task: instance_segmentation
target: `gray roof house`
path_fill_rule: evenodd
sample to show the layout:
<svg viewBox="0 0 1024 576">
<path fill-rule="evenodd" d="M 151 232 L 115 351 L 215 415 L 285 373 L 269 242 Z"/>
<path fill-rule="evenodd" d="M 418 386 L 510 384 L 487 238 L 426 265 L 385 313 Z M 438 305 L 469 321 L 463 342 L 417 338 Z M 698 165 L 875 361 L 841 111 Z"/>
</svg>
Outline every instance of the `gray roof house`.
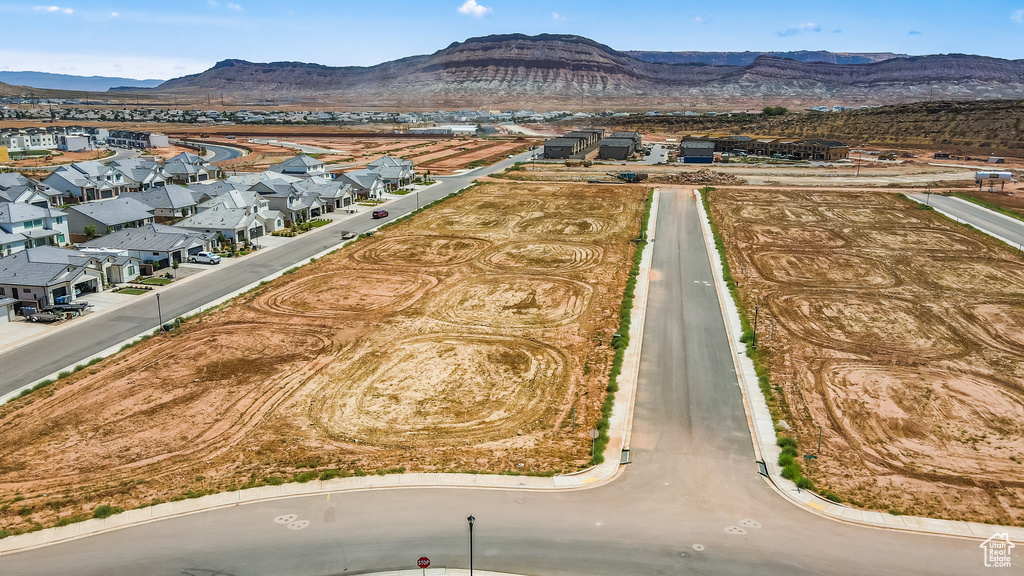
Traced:
<svg viewBox="0 0 1024 576">
<path fill-rule="evenodd" d="M 238 242 L 252 241 L 264 235 L 266 230 L 265 219 L 258 211 L 253 211 L 251 207 L 239 208 L 232 208 L 222 205 L 216 205 L 179 222 L 174 226 L 204 233 L 211 237 L 215 237 L 220 232 L 226 239 Z"/>
<path fill-rule="evenodd" d="M 124 252 L 104 251 L 90 252 L 50 246 L 43 246 L 30 249 L 29 253 L 30 259 L 34 262 L 40 262 L 61 264 L 84 265 L 103 272 L 103 280 L 112 284 L 127 282 L 135 279 L 140 273 L 140 260 Z"/>
<path fill-rule="evenodd" d="M 73 198 L 79 201 L 87 201 L 112 198 L 129 189 L 129 183 L 123 172 L 115 166 L 109 166 L 93 161 L 87 161 L 58 167 L 45 178 L 43 182 L 54 189 L 60 191 L 66 198 Z"/>
<path fill-rule="evenodd" d="M 68 221 L 66 213 L 52 208 L 18 202 L 0 202 L 0 255 L 6 255 L 38 246 L 49 245 L 59 245 L 67 243 L 70 238 Z"/>
<path fill-rule="evenodd" d="M 273 165 L 269 167 L 269 171 L 296 176 L 322 176 L 326 174 L 325 163 L 306 155 L 300 155 L 288 159 L 278 164 Z"/>
<path fill-rule="evenodd" d="M 326 180 L 318 178 L 311 178 L 294 183 L 290 186 L 301 194 L 315 194 L 323 206 L 323 211 L 331 212 L 351 205 L 355 199 L 355 194 L 350 184 L 334 180 Z"/>
<path fill-rule="evenodd" d="M 0 298 L 13 298 L 25 305 L 39 307 L 53 304 L 55 297 L 69 296 L 73 301 L 77 292 L 94 292 L 102 289 L 102 272 L 86 263 L 68 263 L 50 262 L 51 258 L 34 258 L 34 252 L 39 249 L 34 248 L 0 258 Z"/>
<path fill-rule="evenodd" d="M 353 191 L 358 198 L 380 199 L 382 194 L 386 191 L 386 186 L 380 175 L 367 169 L 365 169 L 335 175 L 335 180 L 351 186 Z"/>
<path fill-rule="evenodd" d="M 268 200 L 256 192 L 248 190 L 232 190 L 200 203 L 198 210 L 202 212 L 219 206 L 228 209 L 249 209 L 254 213 L 258 214 L 263 218 L 265 232 L 272 232 L 280 230 L 285 227 L 284 217 L 280 212 L 271 208 Z"/>
<path fill-rule="evenodd" d="M 153 209 L 156 222 L 161 223 L 187 217 L 196 213 L 198 202 L 189 188 L 172 184 L 154 187 L 144 191 L 126 194 L 125 198 L 134 198 Z"/>
<path fill-rule="evenodd" d="M 296 188 L 285 180 L 274 179 L 260 182 L 249 189 L 268 200 L 271 208 L 281 213 L 289 225 L 299 222 L 304 222 L 312 218 L 320 216 L 323 210 L 323 204 L 320 200 L 316 191 L 310 191 Z"/>
<path fill-rule="evenodd" d="M 63 202 L 62 192 L 42 183 L 15 172 L 0 174 L 0 198 L 4 201 L 39 204 L 41 200 L 38 196 L 44 196 L 49 200 L 47 206 L 61 206 Z"/>
<path fill-rule="evenodd" d="M 110 165 L 121 170 L 129 184 L 129 189 L 133 191 L 146 190 L 155 186 L 164 186 L 166 179 L 163 168 L 160 164 L 152 160 L 137 158 L 129 158 L 111 162 Z"/>
<path fill-rule="evenodd" d="M 135 257 L 144 263 L 158 263 L 162 266 L 169 266 L 174 262 L 187 261 L 188 257 L 199 252 L 212 249 L 212 238 L 198 232 L 174 226 L 151 223 L 137 228 L 127 228 L 117 232 L 79 244 L 80 249 L 97 248 L 116 249 Z"/>
<path fill-rule="evenodd" d="M 66 207 L 68 219 L 69 231 L 72 236 L 85 236 L 85 226 L 95 226 L 97 234 L 103 235 L 115 232 L 128 228 L 139 227 L 152 223 L 154 219 L 152 208 L 129 195 L 116 198 Z"/>
<path fill-rule="evenodd" d="M 414 177 L 413 162 L 409 160 L 400 159 L 396 159 L 389 156 L 384 156 L 373 161 L 368 164 L 366 170 L 379 175 L 384 183 L 387 191 L 391 191 L 402 187 L 411 183 Z"/>
</svg>

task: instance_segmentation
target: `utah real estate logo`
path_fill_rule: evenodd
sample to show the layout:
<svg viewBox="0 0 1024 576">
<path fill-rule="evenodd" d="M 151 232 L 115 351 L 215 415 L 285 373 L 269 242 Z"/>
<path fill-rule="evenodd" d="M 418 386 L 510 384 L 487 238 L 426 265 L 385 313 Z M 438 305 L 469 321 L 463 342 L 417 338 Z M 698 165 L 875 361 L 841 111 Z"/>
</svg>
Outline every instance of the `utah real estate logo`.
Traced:
<svg viewBox="0 0 1024 576">
<path fill-rule="evenodd" d="M 1011 566 L 1011 553 L 1015 545 L 1009 538 L 1008 533 L 996 533 L 979 545 L 984 551 L 984 566 L 1000 568 Z"/>
</svg>

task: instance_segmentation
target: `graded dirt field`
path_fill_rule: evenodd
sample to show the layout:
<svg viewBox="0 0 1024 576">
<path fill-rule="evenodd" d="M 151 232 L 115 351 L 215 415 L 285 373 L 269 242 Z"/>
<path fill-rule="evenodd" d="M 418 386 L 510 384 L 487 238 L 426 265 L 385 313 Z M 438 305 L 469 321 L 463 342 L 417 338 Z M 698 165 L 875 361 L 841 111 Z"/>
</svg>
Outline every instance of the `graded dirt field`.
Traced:
<svg viewBox="0 0 1024 576">
<path fill-rule="evenodd" d="M 634 187 L 500 183 L 477 187 L 263 286 L 165 336 L 157 336 L 0 409 L 0 529 L 22 530 L 85 514 L 102 504 L 125 508 L 265 483 L 387 471 L 469 471 L 541 473 L 576 470 L 590 460 L 590 430 L 601 415 L 618 316 L 647 190 Z"/>
<path fill-rule="evenodd" d="M 758 305 L 758 348 L 767 354 L 772 383 L 781 399 L 778 410 L 800 442 L 801 453 L 814 453 L 822 426 L 823 446 L 808 475 L 819 488 L 834 491 L 848 504 L 898 513 L 1024 526 L 1024 261 L 1017 251 L 889 193 L 720 189 L 709 195 L 712 215 L 724 238 L 733 277 L 750 316 Z"/>
</svg>

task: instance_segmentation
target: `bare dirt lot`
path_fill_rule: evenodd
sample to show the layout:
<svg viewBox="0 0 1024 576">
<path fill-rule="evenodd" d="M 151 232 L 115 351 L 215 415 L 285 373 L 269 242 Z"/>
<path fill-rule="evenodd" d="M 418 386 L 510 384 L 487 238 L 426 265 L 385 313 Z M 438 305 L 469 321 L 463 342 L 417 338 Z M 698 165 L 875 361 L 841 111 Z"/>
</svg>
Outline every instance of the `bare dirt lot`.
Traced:
<svg viewBox="0 0 1024 576">
<path fill-rule="evenodd" d="M 613 350 L 608 344 L 618 325 L 618 313 L 646 191 L 633 187 L 501 183 L 480 186 L 240 297 L 215 312 L 186 322 L 178 332 L 153 338 L 0 409 L 0 529 L 23 530 L 85 515 L 101 504 L 127 508 L 266 483 L 388 471 L 470 471 L 544 473 L 577 469 L 589 460 L 589 430 L 599 418 Z M 572 408 L 578 425 L 572 434 Z"/>
<path fill-rule="evenodd" d="M 759 306 L 758 344 L 767 354 L 772 383 L 783 399 L 778 409 L 808 454 L 817 448 L 818 426 L 823 427 L 823 449 L 808 474 L 820 488 L 830 489 L 853 505 L 908 514 L 1024 526 L 1024 265 L 1017 251 L 888 193 L 722 189 L 710 193 L 712 216 L 724 236 L 732 273 L 747 309 Z"/>
</svg>

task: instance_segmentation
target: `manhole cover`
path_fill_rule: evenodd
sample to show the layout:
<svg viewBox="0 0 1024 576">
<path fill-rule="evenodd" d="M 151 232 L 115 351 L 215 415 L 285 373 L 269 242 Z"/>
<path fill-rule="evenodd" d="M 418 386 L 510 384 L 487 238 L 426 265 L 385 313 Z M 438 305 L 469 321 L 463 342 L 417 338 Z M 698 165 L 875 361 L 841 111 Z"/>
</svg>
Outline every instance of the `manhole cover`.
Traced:
<svg viewBox="0 0 1024 576">
<path fill-rule="evenodd" d="M 702 544 L 695 544 L 692 546 L 694 550 L 700 552 L 705 550 L 705 546 Z"/>
<path fill-rule="evenodd" d="M 286 527 L 291 530 L 300 530 L 305 528 L 309 526 L 310 522 L 307 520 L 300 520 L 289 523 Z"/>
<path fill-rule="evenodd" d="M 737 526 L 730 526 L 724 529 L 727 534 L 738 535 L 746 534 L 746 530 Z"/>
<path fill-rule="evenodd" d="M 752 519 L 745 519 L 741 521 L 740 520 L 739 525 L 748 528 L 761 528 L 762 526 L 760 523 Z"/>
<path fill-rule="evenodd" d="M 299 517 L 295 514 L 288 514 L 286 515 L 282 515 L 274 518 L 274 522 L 281 524 L 287 524 L 295 521 Z"/>
</svg>

